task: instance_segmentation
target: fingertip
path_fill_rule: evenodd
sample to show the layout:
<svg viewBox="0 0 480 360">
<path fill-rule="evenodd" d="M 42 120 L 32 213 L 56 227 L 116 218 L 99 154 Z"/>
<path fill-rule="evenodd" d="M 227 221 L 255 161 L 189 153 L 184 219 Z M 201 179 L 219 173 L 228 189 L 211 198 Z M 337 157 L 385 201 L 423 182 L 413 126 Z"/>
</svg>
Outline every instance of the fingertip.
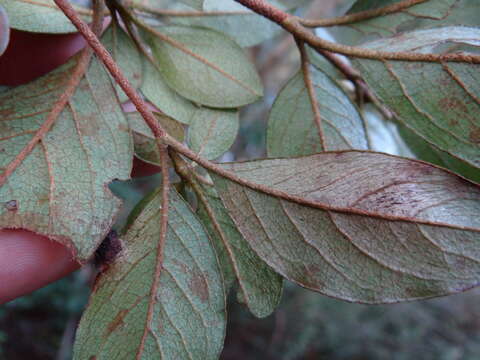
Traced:
<svg viewBox="0 0 480 360">
<path fill-rule="evenodd" d="M 25 230 L 0 230 L 0 303 L 5 303 L 15 298 L 29 293 L 35 290 L 61 278 L 73 271 L 79 268 L 80 265 L 75 261 L 72 254 L 69 249 L 59 243 L 48 238 Z"/>
</svg>

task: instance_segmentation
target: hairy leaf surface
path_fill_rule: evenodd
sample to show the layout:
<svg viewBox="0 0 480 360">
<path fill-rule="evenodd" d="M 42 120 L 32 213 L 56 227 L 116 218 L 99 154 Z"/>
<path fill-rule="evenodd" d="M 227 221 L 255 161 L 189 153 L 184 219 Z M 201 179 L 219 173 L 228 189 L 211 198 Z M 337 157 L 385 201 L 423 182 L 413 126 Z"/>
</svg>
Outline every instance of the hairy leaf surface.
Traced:
<svg viewBox="0 0 480 360">
<path fill-rule="evenodd" d="M 107 185 L 114 179 L 127 179 L 130 174 L 133 150 L 129 128 L 108 75 L 97 60 L 93 59 L 87 72 L 51 130 L 41 140 L 0 189 L 0 228 L 24 228 L 48 236 L 73 248 L 81 261 L 87 260 L 109 230 L 120 207 L 120 200 L 112 195 Z M 27 144 L 44 121 L 65 89 L 79 57 L 75 57 L 62 67 L 28 84 L 0 93 L 0 172 L 4 169 Z"/>
<path fill-rule="evenodd" d="M 269 157 L 283 157 L 315 154 L 327 150 L 362 149 L 367 149 L 368 145 L 363 120 L 357 109 L 352 103 L 347 94 L 341 89 L 325 73 L 311 65 L 310 72 L 316 98 L 318 102 L 321 119 L 320 130 L 315 120 L 311 101 L 304 80 L 302 71 L 298 72 L 285 86 L 280 92 L 272 107 L 269 118 L 267 134 L 267 149 Z M 322 131 L 326 142 L 324 147 L 320 140 L 320 131 Z"/>
<path fill-rule="evenodd" d="M 261 260 L 238 230 L 221 201 L 214 187 L 203 185 L 201 188 L 216 221 L 220 225 L 221 235 L 215 228 L 210 217 L 207 212 L 205 206 L 199 205 L 199 215 L 214 242 L 219 259 L 227 291 L 238 281 L 239 293 L 250 310 L 256 317 L 264 317 L 270 315 L 279 304 L 282 293 L 282 278 Z"/>
<path fill-rule="evenodd" d="M 221 165 L 246 181 L 273 189 L 257 191 L 214 175 L 214 181 L 224 204 L 241 233 L 260 257 L 283 276 L 303 286 L 337 298 L 368 303 L 386 303 L 423 298 L 459 292 L 477 285 L 480 277 L 480 188 L 458 176 L 425 163 L 372 152 L 347 151 L 343 152 L 330 152 L 294 159 L 274 159 Z"/>
<path fill-rule="evenodd" d="M 167 115 L 184 124 L 189 124 L 197 109 L 197 107 L 188 100 L 178 94 L 167 85 L 159 71 L 144 57 L 143 66 L 144 79 L 141 88 L 141 90 L 146 98 L 160 110 Z"/>
<path fill-rule="evenodd" d="M 76 32 L 77 30 L 71 22 L 55 4 L 53 0 L 0 0 L 0 5 L 6 8 L 10 21 L 10 26 L 15 29 L 32 32 L 49 33 L 67 33 Z M 84 15 L 84 20 L 89 21 L 91 17 L 91 11 L 86 8 L 75 6 L 75 9 Z"/>
<path fill-rule="evenodd" d="M 382 61 L 358 59 L 354 62 L 362 72 L 368 84 L 380 98 L 400 119 L 409 128 L 427 142 L 448 155 L 464 162 L 470 167 L 480 168 L 480 123 L 478 115 L 480 111 L 480 75 L 477 65 L 466 63 L 434 63 L 420 62 Z M 469 46 L 476 49 L 480 46 L 480 30 L 466 27 L 447 27 L 438 29 L 416 31 L 388 39 L 375 41 L 364 45 L 370 49 L 397 51 L 434 52 L 439 51 L 443 53 L 451 48 L 454 52 L 457 46 Z"/>
<path fill-rule="evenodd" d="M 239 127 L 238 111 L 219 110 L 204 108 L 200 108 L 194 115 L 191 122 L 188 133 L 188 143 L 191 148 L 201 156 L 209 159 L 213 159 L 218 157 L 227 151 L 231 147 L 235 140 Z"/>
<path fill-rule="evenodd" d="M 225 329 L 225 295 L 216 257 L 205 230 L 187 205 L 173 189 L 170 194 L 168 230 L 164 253 L 164 260 L 158 290 L 154 297 L 154 313 L 152 322 L 147 324 L 147 311 L 156 265 L 156 247 L 160 232 L 161 195 L 157 194 L 148 202 L 123 237 L 125 249 L 118 259 L 97 280 L 89 305 L 80 322 L 74 349 L 75 359 L 135 359 L 137 354 L 141 352 L 141 359 L 217 359 L 222 348 Z M 138 350 L 146 327 L 148 331 L 143 350 Z"/>
<path fill-rule="evenodd" d="M 222 34 L 208 29 L 171 26 L 158 28 L 159 31 L 170 39 L 168 43 L 164 40 L 151 37 L 152 50 L 164 79 L 168 85 L 181 95 L 197 103 L 213 107 L 226 108 L 235 108 L 253 102 L 263 95 L 262 85 L 254 67 L 249 61 L 239 46 L 229 38 Z"/>
<path fill-rule="evenodd" d="M 112 24 L 102 37 L 102 42 L 124 74 L 135 89 L 139 88 L 142 82 L 142 63 L 141 58 L 133 41 L 126 32 L 119 27 Z M 123 91 L 118 84 L 114 84 L 121 102 L 127 101 L 128 97 Z"/>
</svg>

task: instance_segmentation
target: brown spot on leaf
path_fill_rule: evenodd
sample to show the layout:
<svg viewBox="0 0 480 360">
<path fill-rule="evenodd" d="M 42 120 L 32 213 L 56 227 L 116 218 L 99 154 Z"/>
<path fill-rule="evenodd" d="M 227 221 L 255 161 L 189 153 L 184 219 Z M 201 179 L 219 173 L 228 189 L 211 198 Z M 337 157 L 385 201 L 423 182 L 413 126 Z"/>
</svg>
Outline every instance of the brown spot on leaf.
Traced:
<svg viewBox="0 0 480 360">
<path fill-rule="evenodd" d="M 5 208 L 9 211 L 14 211 L 18 210 L 18 204 L 16 200 L 12 200 L 5 202 Z"/>
<path fill-rule="evenodd" d="M 189 287 L 193 294 L 197 296 L 204 303 L 208 301 L 209 297 L 208 289 L 208 285 L 205 278 L 201 275 L 197 274 L 193 274 L 193 275 L 190 281 Z"/>
<path fill-rule="evenodd" d="M 127 309 L 123 309 L 116 315 L 112 322 L 108 325 L 107 330 L 107 336 L 108 336 L 113 332 L 120 326 L 125 323 L 123 321 L 123 320 L 126 315 L 127 315 L 128 311 Z"/>
<path fill-rule="evenodd" d="M 465 103 L 461 100 L 456 98 L 445 97 L 441 99 L 440 99 L 438 103 L 439 106 L 443 111 L 448 112 L 453 111 L 451 110 L 456 110 L 460 111 L 464 113 L 468 113 L 469 111 Z"/>
<path fill-rule="evenodd" d="M 480 127 L 474 126 L 472 126 L 469 136 L 470 141 L 471 141 L 476 144 L 480 144 Z"/>
</svg>

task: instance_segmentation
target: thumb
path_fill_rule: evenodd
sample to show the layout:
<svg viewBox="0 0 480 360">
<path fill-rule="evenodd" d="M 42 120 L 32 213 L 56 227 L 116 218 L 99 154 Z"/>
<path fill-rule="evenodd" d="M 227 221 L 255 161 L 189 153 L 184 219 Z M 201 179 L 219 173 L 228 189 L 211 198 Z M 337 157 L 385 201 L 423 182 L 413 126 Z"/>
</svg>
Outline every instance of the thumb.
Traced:
<svg viewBox="0 0 480 360">
<path fill-rule="evenodd" d="M 57 280 L 75 270 L 80 266 L 73 258 L 72 253 L 64 246 L 43 236 L 24 230 L 0 230 L 0 304 L 7 302 L 15 298 L 29 293 L 52 282 Z"/>
</svg>

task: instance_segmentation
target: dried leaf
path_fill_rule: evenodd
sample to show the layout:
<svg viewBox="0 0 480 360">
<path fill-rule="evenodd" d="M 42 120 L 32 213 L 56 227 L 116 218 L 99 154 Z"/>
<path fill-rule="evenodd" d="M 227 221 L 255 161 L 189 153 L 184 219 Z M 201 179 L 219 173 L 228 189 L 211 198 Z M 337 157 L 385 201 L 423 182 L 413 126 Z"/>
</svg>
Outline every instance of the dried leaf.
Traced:
<svg viewBox="0 0 480 360">
<path fill-rule="evenodd" d="M 154 315 L 151 323 L 147 323 L 147 311 L 156 263 L 156 246 L 160 232 L 161 194 L 155 194 L 146 204 L 123 237 L 125 251 L 98 279 L 88 307 L 83 315 L 77 333 L 74 351 L 75 359 L 134 359 L 139 351 L 144 330 L 148 327 L 148 333 L 140 359 L 217 359 L 222 348 L 225 329 L 225 295 L 216 257 L 205 231 L 186 203 L 173 189 L 169 194 L 170 202 L 168 228 L 163 265 L 158 292 L 154 298 Z"/>
<path fill-rule="evenodd" d="M 378 153 L 354 151 L 324 153 L 295 159 L 274 159 L 221 165 L 224 169 L 231 170 L 242 179 L 256 185 L 257 191 L 214 174 L 214 181 L 224 204 L 241 233 L 261 258 L 283 276 L 303 286 L 340 299 L 370 303 L 385 303 L 417 299 L 454 293 L 476 286 L 480 276 L 480 187 L 453 174 L 425 163 Z"/>
</svg>

